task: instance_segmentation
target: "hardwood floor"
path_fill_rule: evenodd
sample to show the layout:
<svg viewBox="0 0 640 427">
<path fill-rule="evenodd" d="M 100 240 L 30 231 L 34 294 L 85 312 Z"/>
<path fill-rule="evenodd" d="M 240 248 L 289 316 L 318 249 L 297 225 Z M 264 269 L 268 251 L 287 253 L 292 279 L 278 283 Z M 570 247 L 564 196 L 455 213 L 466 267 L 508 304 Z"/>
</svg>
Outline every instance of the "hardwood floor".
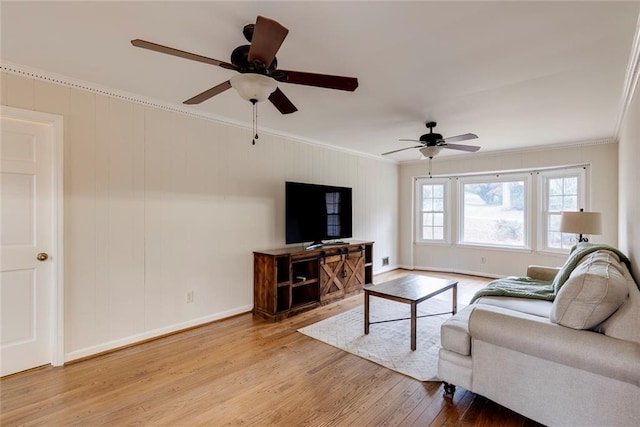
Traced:
<svg viewBox="0 0 640 427">
<path fill-rule="evenodd" d="M 498 425 L 517 426 L 538 424 L 484 398 L 459 388 L 453 399 L 444 399 L 441 383 L 418 381 L 298 333 L 297 329 L 362 304 L 361 294 L 276 323 L 270 323 L 245 314 L 60 368 L 45 367 L 2 378 L 0 382 L 1 425 L 91 426 L 150 425 L 187 426 L 198 425 L 301 426 L 325 426 Z M 450 274 L 412 272 L 446 278 L 454 277 L 459 281 L 458 296 L 459 306 L 466 305 L 475 291 L 485 285 L 490 279 Z M 379 283 L 410 273 L 401 269 L 374 277 L 374 282 Z"/>
</svg>

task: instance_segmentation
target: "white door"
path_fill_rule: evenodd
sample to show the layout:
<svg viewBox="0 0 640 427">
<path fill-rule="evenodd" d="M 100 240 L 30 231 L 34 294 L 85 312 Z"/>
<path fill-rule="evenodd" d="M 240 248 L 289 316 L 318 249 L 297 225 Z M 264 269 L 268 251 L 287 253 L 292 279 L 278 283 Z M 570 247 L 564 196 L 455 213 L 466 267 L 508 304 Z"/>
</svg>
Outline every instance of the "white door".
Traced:
<svg viewBox="0 0 640 427">
<path fill-rule="evenodd" d="M 53 220 L 54 212 L 53 142 L 51 127 L 44 124 L 2 117 L 0 148 L 0 317 L 1 324 L 0 337 L 1 376 L 52 363 L 51 308 L 53 299 L 55 237 Z"/>
</svg>

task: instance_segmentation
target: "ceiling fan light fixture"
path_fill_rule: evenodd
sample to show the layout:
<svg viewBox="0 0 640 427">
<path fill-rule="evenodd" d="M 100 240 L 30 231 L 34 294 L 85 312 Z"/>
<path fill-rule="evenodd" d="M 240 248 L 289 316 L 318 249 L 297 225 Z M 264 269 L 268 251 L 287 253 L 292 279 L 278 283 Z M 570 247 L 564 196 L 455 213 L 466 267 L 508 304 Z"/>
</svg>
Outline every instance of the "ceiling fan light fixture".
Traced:
<svg viewBox="0 0 640 427">
<path fill-rule="evenodd" d="M 251 73 L 246 73 L 244 74 L 238 74 L 230 79 L 231 86 L 235 89 L 242 98 L 251 102 L 261 102 L 267 100 L 271 94 L 277 89 L 277 82 L 272 78 L 264 75 Z"/>
<path fill-rule="evenodd" d="M 419 150 L 424 157 L 429 158 L 435 157 L 442 149 L 444 147 L 438 146 L 426 146 L 419 149 Z"/>
</svg>

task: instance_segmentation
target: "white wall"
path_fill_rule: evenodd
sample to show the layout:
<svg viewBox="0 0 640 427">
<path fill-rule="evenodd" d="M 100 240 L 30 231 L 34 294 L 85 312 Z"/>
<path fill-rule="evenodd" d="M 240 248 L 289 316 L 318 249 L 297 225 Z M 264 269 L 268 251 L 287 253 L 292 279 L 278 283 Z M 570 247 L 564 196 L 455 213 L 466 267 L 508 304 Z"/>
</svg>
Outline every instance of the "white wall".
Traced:
<svg viewBox="0 0 640 427">
<path fill-rule="evenodd" d="M 454 156 L 434 158 L 432 166 L 432 175 L 440 175 L 462 173 L 475 173 L 521 169 L 528 169 L 577 164 L 591 164 L 591 210 L 602 212 L 603 222 L 603 234 L 598 236 L 589 236 L 591 242 L 617 245 L 618 216 L 617 211 L 617 143 L 607 143 L 605 144 L 585 144 L 571 148 L 541 149 L 520 152 L 486 153 L 479 152 L 471 155 Z M 414 244 L 412 202 L 413 194 L 413 177 L 428 175 L 428 160 L 419 163 L 405 164 L 400 167 L 399 185 L 400 209 L 400 264 L 416 268 L 485 274 L 497 276 L 525 274 L 528 265 L 533 264 L 559 266 L 566 260 L 566 255 L 468 247 Z M 532 231 L 533 245 L 535 249 L 536 228 Z M 486 263 L 481 263 L 484 256 Z"/>
<path fill-rule="evenodd" d="M 630 257 L 632 264 L 632 271 L 636 281 L 640 279 L 640 169 L 640 92 L 636 86 L 635 94 L 626 112 L 620 137 L 619 148 L 619 190 L 620 194 L 619 207 L 619 241 L 620 249 Z"/>
<path fill-rule="evenodd" d="M 65 361 L 251 309 L 253 304 L 252 251 L 284 246 L 284 182 L 288 180 L 354 187 L 354 239 L 374 240 L 374 270 L 381 270 L 381 257 L 390 256 L 392 265 L 397 262 L 398 167 L 392 163 L 365 158 L 262 133 L 257 145 L 252 146 L 250 130 L 175 113 L 36 79 L 2 73 L 1 104 L 64 116 L 65 240 Z M 185 293 L 192 290 L 196 301 L 186 305 Z"/>
</svg>

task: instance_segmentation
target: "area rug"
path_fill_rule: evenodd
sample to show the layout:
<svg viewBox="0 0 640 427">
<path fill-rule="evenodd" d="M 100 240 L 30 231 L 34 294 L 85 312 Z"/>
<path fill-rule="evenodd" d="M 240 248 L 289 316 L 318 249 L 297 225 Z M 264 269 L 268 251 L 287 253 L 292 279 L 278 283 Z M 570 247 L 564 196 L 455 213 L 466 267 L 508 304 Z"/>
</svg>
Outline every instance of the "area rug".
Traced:
<svg viewBox="0 0 640 427">
<path fill-rule="evenodd" d="M 451 314 L 429 317 L 417 318 L 417 347 L 415 351 L 410 350 L 410 319 L 370 325 L 369 335 L 364 335 L 364 306 L 362 305 L 348 311 L 300 329 L 298 331 L 306 335 L 421 381 L 439 381 L 437 374 L 437 363 L 440 344 L 440 326 Z M 370 297 L 370 322 L 410 317 L 410 305 L 375 297 Z M 418 304 L 418 315 L 447 312 L 451 310 L 451 301 L 433 298 Z"/>
</svg>

